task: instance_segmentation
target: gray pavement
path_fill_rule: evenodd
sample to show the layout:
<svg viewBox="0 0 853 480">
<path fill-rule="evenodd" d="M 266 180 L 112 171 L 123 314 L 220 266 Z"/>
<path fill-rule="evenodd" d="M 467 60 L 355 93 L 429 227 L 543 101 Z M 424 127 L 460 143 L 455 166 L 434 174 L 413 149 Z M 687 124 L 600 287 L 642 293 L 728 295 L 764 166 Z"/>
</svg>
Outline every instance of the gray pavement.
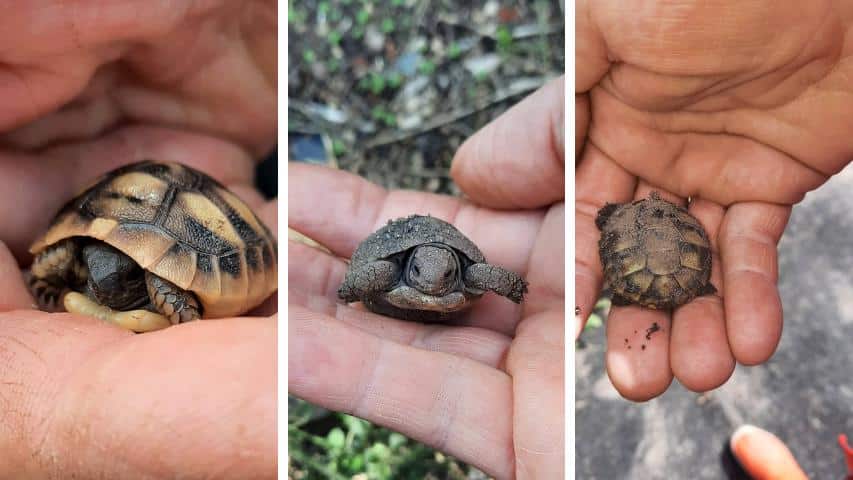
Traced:
<svg viewBox="0 0 853 480">
<path fill-rule="evenodd" d="M 576 352 L 576 474 L 578 479 L 726 479 L 720 455 L 730 433 L 741 423 L 751 423 L 777 433 L 790 447 L 811 479 L 842 479 L 847 471 L 836 437 L 841 432 L 853 437 L 853 164 L 794 207 L 788 227 L 780 243 L 780 271 L 779 286 L 784 309 L 785 328 L 777 352 L 767 364 L 754 367 L 738 366 L 732 378 L 721 388 L 701 395 L 690 392 L 674 381 L 668 393 L 642 405 L 623 400 L 610 384 L 604 370 L 604 328 L 584 332 L 585 347 Z"/>
</svg>

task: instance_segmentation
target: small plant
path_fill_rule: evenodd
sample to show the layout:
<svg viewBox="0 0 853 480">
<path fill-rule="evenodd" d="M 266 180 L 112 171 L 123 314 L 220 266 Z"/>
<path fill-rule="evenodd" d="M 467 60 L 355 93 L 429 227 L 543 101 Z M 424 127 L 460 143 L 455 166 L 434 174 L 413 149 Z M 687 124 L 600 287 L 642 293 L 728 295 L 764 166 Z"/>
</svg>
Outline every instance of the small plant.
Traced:
<svg viewBox="0 0 853 480">
<path fill-rule="evenodd" d="M 382 75 L 377 73 L 372 72 L 360 81 L 360 87 L 364 90 L 368 90 L 375 95 L 380 95 L 384 90 L 386 85 L 385 83 L 385 79 Z"/>
<path fill-rule="evenodd" d="M 403 81 L 403 77 L 400 73 L 395 71 L 388 74 L 386 80 L 388 87 L 392 89 L 396 89 L 400 87 Z"/>
<path fill-rule="evenodd" d="M 329 33 L 327 37 L 328 42 L 332 45 L 335 46 L 339 45 L 342 37 L 341 33 L 335 30 L 334 30 L 330 32 Z"/>
<path fill-rule="evenodd" d="M 330 413 L 322 423 L 334 422 L 334 426 L 323 434 L 311 433 L 311 420 L 316 409 L 306 402 L 293 399 L 288 410 L 289 424 L 288 444 L 291 464 L 291 478 L 349 480 L 355 477 L 373 480 L 409 479 L 439 478 L 451 480 L 466 480 L 464 465 L 400 434 L 374 425 L 364 420 L 344 414 Z"/>
<path fill-rule="evenodd" d="M 425 59 L 419 64 L 418 69 L 422 74 L 427 75 L 431 75 L 436 69 L 436 64 L 430 60 Z"/>
<path fill-rule="evenodd" d="M 337 139 L 332 139 L 332 148 L 333 154 L 337 157 L 344 155 L 347 151 L 345 144 L 341 140 Z"/>
<path fill-rule="evenodd" d="M 504 53 L 508 53 L 511 51 L 513 44 L 513 38 L 511 33 L 508 27 L 501 25 L 497 30 L 495 34 L 498 50 Z"/>
<path fill-rule="evenodd" d="M 449 59 L 454 60 L 460 57 L 462 51 L 460 46 L 455 42 L 453 42 L 449 45 L 447 54 Z"/>
<path fill-rule="evenodd" d="M 358 24 L 363 26 L 366 25 L 369 20 L 370 16 L 370 14 L 367 10 L 361 9 L 356 15 L 356 21 Z"/>
<path fill-rule="evenodd" d="M 393 32 L 395 28 L 395 24 L 393 19 L 389 18 L 384 18 L 386 19 L 383 19 L 380 27 L 382 32 L 386 34 Z"/>
<path fill-rule="evenodd" d="M 377 106 L 372 109 L 371 114 L 374 119 L 383 123 L 390 128 L 397 125 L 396 117 L 393 113 L 386 110 L 382 106 Z"/>
</svg>

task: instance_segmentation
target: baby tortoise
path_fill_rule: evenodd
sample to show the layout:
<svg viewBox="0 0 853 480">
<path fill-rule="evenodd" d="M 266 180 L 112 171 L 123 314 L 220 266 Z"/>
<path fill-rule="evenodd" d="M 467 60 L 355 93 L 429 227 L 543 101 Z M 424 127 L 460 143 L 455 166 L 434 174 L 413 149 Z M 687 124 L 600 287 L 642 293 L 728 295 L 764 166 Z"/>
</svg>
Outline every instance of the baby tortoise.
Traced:
<svg viewBox="0 0 853 480">
<path fill-rule="evenodd" d="M 107 174 L 66 205 L 52 221 L 46 233 L 32 245 L 30 251 L 35 257 L 28 275 L 29 286 L 40 308 L 49 311 L 57 310 L 61 300 L 68 312 L 94 316 L 137 332 L 149 331 L 196 319 L 236 316 L 256 307 L 277 289 L 277 247 L 275 238 L 244 202 L 207 175 L 186 166 L 147 161 L 122 167 Z"/>
<path fill-rule="evenodd" d="M 488 290 L 508 298 L 515 303 L 521 303 L 528 284 L 518 274 L 487 263 L 479 248 L 451 224 L 433 217 L 413 215 L 392 221 L 369 236 L 360 244 L 354 253 L 343 283 L 338 291 L 338 296 L 347 302 L 361 301 L 371 311 L 401 319 L 424 322 L 440 322 L 448 319 L 456 312 L 464 308 Z"/>
<path fill-rule="evenodd" d="M 605 285 L 612 290 L 614 305 L 636 304 L 653 309 L 665 309 L 674 308 L 687 303 L 697 296 L 714 294 L 717 290 L 710 282 L 712 256 L 709 238 L 699 221 L 684 208 L 662 200 L 657 192 L 652 192 L 649 198 L 635 201 L 629 204 L 607 204 L 597 213 L 596 224 L 601 232 L 599 251 L 604 270 Z"/>
</svg>

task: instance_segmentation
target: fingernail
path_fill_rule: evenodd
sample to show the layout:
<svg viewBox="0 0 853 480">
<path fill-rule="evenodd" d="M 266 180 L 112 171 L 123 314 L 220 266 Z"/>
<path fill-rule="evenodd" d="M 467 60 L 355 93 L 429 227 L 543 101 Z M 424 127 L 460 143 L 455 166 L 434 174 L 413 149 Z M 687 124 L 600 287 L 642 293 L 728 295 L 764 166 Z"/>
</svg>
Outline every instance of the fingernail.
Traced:
<svg viewBox="0 0 853 480">
<path fill-rule="evenodd" d="M 765 431 L 753 425 L 748 424 L 744 424 L 737 429 L 732 435 L 730 439 L 730 447 L 734 450 L 737 443 L 744 437 L 753 434 L 763 432 Z"/>
</svg>

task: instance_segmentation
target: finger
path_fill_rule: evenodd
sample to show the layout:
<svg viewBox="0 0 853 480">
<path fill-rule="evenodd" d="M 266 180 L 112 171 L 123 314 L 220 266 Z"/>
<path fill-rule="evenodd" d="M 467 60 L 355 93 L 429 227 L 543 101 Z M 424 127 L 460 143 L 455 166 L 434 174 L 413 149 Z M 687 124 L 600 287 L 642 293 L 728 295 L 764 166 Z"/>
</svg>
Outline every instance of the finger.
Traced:
<svg viewBox="0 0 853 480">
<path fill-rule="evenodd" d="M 770 358 L 778 345 L 782 329 L 782 306 L 777 287 L 778 274 L 777 245 L 787 223 L 790 212 L 790 207 L 754 202 L 733 204 L 728 210 L 724 218 L 719 235 L 724 289 L 726 327 L 731 350 L 738 362 L 747 365 L 759 364 Z"/>
<path fill-rule="evenodd" d="M 564 311 L 565 299 L 565 204 L 561 201 L 553 205 L 548 211 L 543 221 L 530 259 L 527 279 L 529 283 L 529 291 L 528 300 L 523 304 L 523 308 L 525 317 L 540 313 L 547 310 L 555 310 Z"/>
<path fill-rule="evenodd" d="M 0 130 L 5 130 L 52 111 L 65 104 L 84 89 L 99 66 L 126 53 L 131 45 L 150 47 L 151 39 L 161 39 L 183 26 L 182 31 L 198 35 L 197 28 L 188 21 L 205 18 L 214 9 L 223 9 L 222 5 L 193 6 L 188 8 L 151 4 L 144 11 L 125 5 L 87 5 L 55 0 L 49 0 L 39 4 L 24 2 L 4 6 L 7 15 L 0 17 L 0 54 L 3 60 L 0 70 L 0 98 L 4 99 L 4 107 L 0 115 Z M 186 110 L 173 115 L 187 115 Z M 40 34 L 33 38 L 35 30 Z"/>
<path fill-rule="evenodd" d="M 660 198 L 671 203 L 684 207 L 687 207 L 687 198 L 681 197 L 659 187 L 653 185 L 641 179 L 638 183 L 633 199 L 638 200 L 649 198 L 652 192 L 659 194 Z"/>
<path fill-rule="evenodd" d="M 505 373 L 467 359 L 441 353 L 429 352 L 381 339 L 343 323 L 292 304 L 289 308 L 288 341 L 289 392 L 328 409 L 349 413 L 402 433 L 474 465 L 499 479 L 511 477 L 513 469 L 512 425 L 506 413 L 512 409 L 512 381 Z"/>
<path fill-rule="evenodd" d="M 723 384 L 734 373 L 735 361 L 728 343 L 723 305 L 722 269 L 718 252 L 717 234 L 725 212 L 722 206 L 703 199 L 693 199 L 688 209 L 702 224 L 710 238 L 712 254 L 712 263 L 711 284 L 718 288 L 718 294 L 701 296 L 674 311 L 673 315 L 672 334 L 670 349 L 670 360 L 673 373 L 680 383 L 690 390 L 700 392 L 711 390 Z"/>
<path fill-rule="evenodd" d="M 646 401 L 663 393 L 672 381 L 673 375 L 670 365 L 671 323 L 672 316 L 670 312 L 646 309 L 638 307 L 617 307 L 612 307 L 608 316 L 607 337 L 608 348 L 606 356 L 607 371 L 615 388 L 623 397 L 636 401 Z M 632 200 L 647 199 L 653 191 L 658 193 L 662 199 L 678 205 L 686 205 L 686 200 L 639 180 Z M 611 324 L 614 333 L 615 337 L 611 338 Z M 611 356 L 611 344 L 615 349 Z"/>
<path fill-rule="evenodd" d="M 38 478 L 99 478 L 180 477 L 266 478 L 274 476 L 276 435 L 275 362 L 276 340 L 274 319 L 250 319 L 192 322 L 151 334 L 135 335 L 89 318 L 31 311 L 17 311 L 0 316 L 0 351 L 7 352 L 0 389 L 2 401 L 0 439 L 5 461 L 0 464 L 0 478 L 21 478 L 24 471 Z M 110 444 L 110 461 L 105 461 L 100 445 Z M 169 432 L 169 442 L 163 442 L 163 432 Z M 202 358 L 206 368 L 198 368 Z M 218 462 L 209 462 L 212 454 Z"/>
<path fill-rule="evenodd" d="M 575 93 L 589 92 L 608 72 L 611 58 L 608 51 L 608 46 L 597 24 L 597 16 L 592 14 L 592 8 L 597 2 L 581 1 L 576 3 L 576 19 L 575 23 L 576 31 L 575 53 L 576 57 L 575 84 Z"/>
<path fill-rule="evenodd" d="M 565 338 L 564 317 L 562 312 L 545 312 L 527 318 L 519 325 L 514 342 L 507 358 L 507 371 L 512 376 L 513 400 L 513 439 L 516 457 L 516 478 L 565 478 L 564 471 L 564 356 Z"/>
<path fill-rule="evenodd" d="M 464 192 L 476 203 L 495 208 L 535 208 L 545 206 L 564 198 L 564 76 L 553 80 L 523 100 L 469 138 L 458 150 L 452 163 L 451 175 Z"/>
<path fill-rule="evenodd" d="M 791 204 L 799 202 L 807 192 L 827 181 L 828 174 L 809 167 L 781 151 L 742 135 L 722 135 L 723 131 L 696 133 L 697 129 L 708 129 L 693 122 L 686 124 L 672 120 L 670 114 L 651 117 L 648 113 L 638 111 L 602 88 L 596 88 L 591 93 L 592 112 L 588 140 L 594 142 L 626 170 L 642 178 L 655 179 L 662 188 L 684 197 L 697 196 L 725 205 L 744 200 Z M 694 114 L 687 115 L 694 120 L 708 117 Z M 748 157 L 748 162 L 731 160 Z"/>
<path fill-rule="evenodd" d="M 33 308 L 34 303 L 29 291 L 23 281 L 22 273 L 15 259 L 4 243 L 0 240 L 0 312 L 7 312 L 12 310 Z"/>
<path fill-rule="evenodd" d="M 585 147 L 581 161 L 576 170 L 575 227 L 576 254 L 575 263 L 575 291 L 576 305 L 580 312 L 576 316 L 576 336 L 580 334 L 586 321 L 596 302 L 602 286 L 603 273 L 598 248 L 600 233 L 595 223 L 598 211 L 608 203 L 625 203 L 631 199 L 636 186 L 636 179 L 605 156 L 592 143 Z"/>
<path fill-rule="evenodd" d="M 585 94 L 577 94 L 575 97 L 575 159 L 576 164 L 580 160 L 583 149 L 586 143 L 586 139 L 589 125 L 590 113 L 589 96 Z"/>
<path fill-rule="evenodd" d="M 324 299 L 323 303 L 338 304 L 337 291 L 343 280 L 347 267 L 344 261 L 312 247 L 296 242 L 288 242 L 288 257 L 289 263 L 288 276 L 291 293 L 299 291 L 311 298 L 320 297 Z M 505 335 L 511 335 L 515 328 L 521 307 L 495 295 L 483 295 L 473 307 L 463 312 L 459 318 L 449 323 L 455 326 L 465 326 L 486 328 Z"/>
<path fill-rule="evenodd" d="M 289 166 L 288 184 L 289 188 L 288 218 L 289 226 L 315 240 L 341 257 L 349 257 L 361 241 L 390 220 L 414 214 L 430 214 L 453 224 L 483 250 L 488 261 L 524 275 L 544 213 L 540 211 L 504 212 L 480 208 L 454 197 L 407 191 L 387 191 L 357 176 L 330 168 L 299 164 Z M 323 192 L 324 202 L 315 202 L 317 192 Z"/>
<path fill-rule="evenodd" d="M 607 349 L 605 358 L 607 373 L 616 390 L 624 397 L 633 401 L 646 401 L 663 393 L 669 386 L 673 378 L 669 358 L 670 332 L 670 316 L 666 312 L 634 306 L 621 307 L 615 305 L 610 311 L 606 324 Z"/>
<path fill-rule="evenodd" d="M 743 425 L 735 431 L 730 440 L 730 447 L 734 456 L 750 477 L 756 480 L 807 480 L 807 476 L 803 471 L 786 445 L 775 435 L 769 432 L 751 425 Z"/>
<path fill-rule="evenodd" d="M 46 229 L 50 221 L 62 206 L 99 176 L 124 164 L 147 159 L 183 163 L 209 174 L 224 184 L 249 183 L 253 173 L 253 163 L 246 153 L 229 143 L 208 136 L 177 132 L 173 130 L 147 127 L 129 127 L 117 131 L 99 140 L 50 149 L 38 156 L 0 152 L 0 216 L 4 221 L 0 228 L 0 240 L 5 241 L 20 263 L 26 258 L 29 244 Z M 18 208 L 22 204 L 28 205 L 26 209 Z"/>
</svg>

